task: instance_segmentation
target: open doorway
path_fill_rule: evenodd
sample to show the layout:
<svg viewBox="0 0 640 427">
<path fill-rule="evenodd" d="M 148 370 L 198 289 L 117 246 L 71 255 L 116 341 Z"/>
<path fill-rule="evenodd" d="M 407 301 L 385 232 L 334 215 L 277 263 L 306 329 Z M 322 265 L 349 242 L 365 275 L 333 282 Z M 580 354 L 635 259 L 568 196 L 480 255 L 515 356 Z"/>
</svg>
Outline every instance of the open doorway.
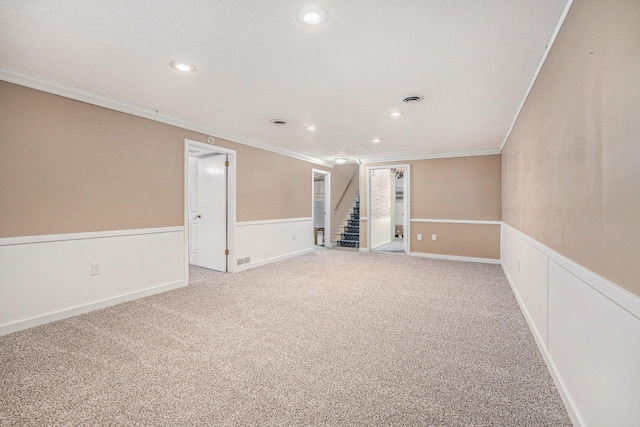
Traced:
<svg viewBox="0 0 640 427">
<path fill-rule="evenodd" d="M 368 251 L 410 254 L 409 245 L 409 165 L 394 165 L 396 166 L 374 167 L 367 168 L 368 218 L 367 224 L 368 228 Z"/>
<path fill-rule="evenodd" d="M 312 206 L 313 228 L 313 243 L 317 246 L 331 247 L 330 232 L 330 173 L 313 168 L 312 173 Z"/>
<path fill-rule="evenodd" d="M 233 247 L 233 231 L 235 223 L 235 151 L 190 140 L 185 140 L 185 265 L 188 280 L 189 264 L 224 272 L 233 271 L 232 255 Z"/>
</svg>

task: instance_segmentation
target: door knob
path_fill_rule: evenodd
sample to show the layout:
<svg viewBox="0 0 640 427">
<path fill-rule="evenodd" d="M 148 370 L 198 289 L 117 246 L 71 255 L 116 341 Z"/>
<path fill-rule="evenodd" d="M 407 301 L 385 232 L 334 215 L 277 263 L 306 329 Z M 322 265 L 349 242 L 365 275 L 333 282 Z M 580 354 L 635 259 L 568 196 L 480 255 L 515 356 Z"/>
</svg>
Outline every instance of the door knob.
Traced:
<svg viewBox="0 0 640 427">
<path fill-rule="evenodd" d="M 196 215 L 195 219 L 196 218 L 197 219 L 201 218 L 201 216 L 200 214 Z"/>
</svg>

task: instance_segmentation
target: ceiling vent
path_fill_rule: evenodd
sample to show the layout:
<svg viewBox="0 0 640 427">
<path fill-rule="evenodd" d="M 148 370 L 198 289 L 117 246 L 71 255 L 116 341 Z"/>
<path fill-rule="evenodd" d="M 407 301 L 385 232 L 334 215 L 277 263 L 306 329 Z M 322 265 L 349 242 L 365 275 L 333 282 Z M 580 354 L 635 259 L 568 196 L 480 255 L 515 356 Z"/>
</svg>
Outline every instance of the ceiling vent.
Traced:
<svg viewBox="0 0 640 427">
<path fill-rule="evenodd" d="M 404 103 L 408 104 L 412 103 L 416 103 L 421 102 L 424 98 L 423 96 L 419 95 L 411 95 L 406 97 L 401 101 Z"/>
<path fill-rule="evenodd" d="M 275 119 L 271 120 L 271 123 L 275 125 L 286 125 L 287 123 L 287 121 L 282 119 Z"/>
</svg>

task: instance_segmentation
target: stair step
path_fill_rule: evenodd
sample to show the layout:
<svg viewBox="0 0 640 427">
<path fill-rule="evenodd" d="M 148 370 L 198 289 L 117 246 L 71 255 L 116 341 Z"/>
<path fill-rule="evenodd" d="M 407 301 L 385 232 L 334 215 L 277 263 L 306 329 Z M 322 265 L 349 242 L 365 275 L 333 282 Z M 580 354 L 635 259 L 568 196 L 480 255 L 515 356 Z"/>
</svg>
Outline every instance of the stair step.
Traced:
<svg viewBox="0 0 640 427">
<path fill-rule="evenodd" d="M 355 227 L 347 226 L 345 227 L 343 227 L 342 233 L 354 233 L 359 234 L 359 227 Z"/>
</svg>

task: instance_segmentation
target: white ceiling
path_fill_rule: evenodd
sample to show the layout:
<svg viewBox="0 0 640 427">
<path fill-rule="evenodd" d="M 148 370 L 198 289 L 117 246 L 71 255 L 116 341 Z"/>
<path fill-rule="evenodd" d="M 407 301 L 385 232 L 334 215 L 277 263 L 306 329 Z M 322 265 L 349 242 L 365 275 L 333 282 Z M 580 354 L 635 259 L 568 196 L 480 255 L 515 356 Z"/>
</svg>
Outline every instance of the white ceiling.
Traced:
<svg viewBox="0 0 640 427">
<path fill-rule="evenodd" d="M 195 0 L 113 1 L 59 0 L 0 0 L 0 67 L 101 94 L 126 103 L 157 110 L 162 114 L 198 125 L 216 135 L 232 135 L 237 141 L 251 141 L 329 161 L 341 156 L 351 159 L 412 158 L 501 148 L 568 0 L 401 0 L 395 1 L 365 0 L 263 1 L 253 0 L 201 1 Z M 323 6 L 329 13 L 329 21 L 318 27 L 305 27 L 295 20 L 296 9 L 310 3 Z M 173 59 L 188 60 L 198 67 L 194 74 L 180 74 L 168 66 Z M 403 105 L 401 99 L 410 94 L 424 94 L 424 102 Z M 275 126 L 269 122 L 276 117 L 288 120 L 288 126 Z M 388 117 L 389 110 L 405 111 L 400 118 Z M 318 126 L 312 133 L 304 128 L 309 123 Z M 384 138 L 382 143 L 372 143 L 374 137 Z"/>
</svg>

